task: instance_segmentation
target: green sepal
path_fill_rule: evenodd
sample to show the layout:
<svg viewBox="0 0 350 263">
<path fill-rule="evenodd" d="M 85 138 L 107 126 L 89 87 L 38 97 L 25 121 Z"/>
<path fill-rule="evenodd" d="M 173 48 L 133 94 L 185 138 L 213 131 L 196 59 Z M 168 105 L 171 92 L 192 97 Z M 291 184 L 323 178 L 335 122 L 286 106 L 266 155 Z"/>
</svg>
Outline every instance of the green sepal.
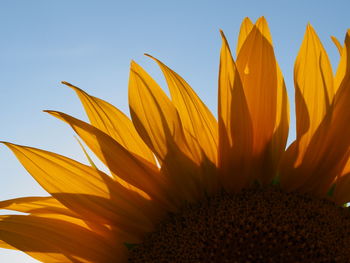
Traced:
<svg viewBox="0 0 350 263">
<path fill-rule="evenodd" d="M 280 184 L 280 178 L 281 177 L 278 176 L 274 177 L 271 183 L 271 185 L 276 186 Z"/>
<path fill-rule="evenodd" d="M 129 251 L 132 250 L 140 244 L 134 244 L 125 242 L 123 243 L 124 245 Z"/>
<path fill-rule="evenodd" d="M 253 183 L 253 186 L 260 187 L 262 186 L 262 183 L 257 179 L 255 179 Z"/>
<path fill-rule="evenodd" d="M 332 197 L 334 194 L 335 189 L 336 185 L 335 182 L 330 188 L 327 193 L 328 196 Z"/>
</svg>

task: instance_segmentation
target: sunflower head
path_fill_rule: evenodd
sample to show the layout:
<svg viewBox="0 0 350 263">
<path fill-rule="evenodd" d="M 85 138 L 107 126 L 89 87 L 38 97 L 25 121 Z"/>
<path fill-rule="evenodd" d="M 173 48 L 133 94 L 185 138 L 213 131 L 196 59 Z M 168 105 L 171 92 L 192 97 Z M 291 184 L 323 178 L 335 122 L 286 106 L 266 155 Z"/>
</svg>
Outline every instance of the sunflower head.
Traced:
<svg viewBox="0 0 350 263">
<path fill-rule="evenodd" d="M 62 82 L 73 89 L 79 97 L 89 119 L 89 124 L 59 111 L 45 111 L 70 125 L 84 143 L 107 167 L 108 172 L 104 172 L 96 166 L 82 145 L 90 164 L 86 165 L 58 154 L 34 148 L 5 142 L 25 168 L 48 193 L 48 197 L 25 197 L 0 202 L 0 208 L 22 212 L 26 215 L 0 215 L 0 247 L 21 250 L 44 263 L 71 262 L 95 263 L 128 262 L 183 262 L 346 262 L 349 257 L 350 234 L 349 211 L 343 205 L 350 201 L 350 163 L 349 159 L 350 133 L 350 112 L 347 105 L 350 99 L 350 30 L 346 35 L 344 44 L 333 38 L 340 55 L 339 67 L 334 75 L 326 52 L 312 26 L 308 24 L 294 68 L 296 119 L 296 138 L 286 149 L 289 127 L 289 106 L 285 83 L 274 53 L 272 40 L 266 20 L 262 16 L 254 24 L 247 18 L 243 21 L 238 38 L 235 59 L 223 32 L 219 66 L 218 119 L 214 116 L 183 78 L 160 61 L 149 55 L 159 66 L 165 77 L 170 93 L 170 99 L 148 73 L 135 62 L 131 62 L 129 84 L 130 118 L 108 102 L 92 96 L 70 83 Z"/>
</svg>

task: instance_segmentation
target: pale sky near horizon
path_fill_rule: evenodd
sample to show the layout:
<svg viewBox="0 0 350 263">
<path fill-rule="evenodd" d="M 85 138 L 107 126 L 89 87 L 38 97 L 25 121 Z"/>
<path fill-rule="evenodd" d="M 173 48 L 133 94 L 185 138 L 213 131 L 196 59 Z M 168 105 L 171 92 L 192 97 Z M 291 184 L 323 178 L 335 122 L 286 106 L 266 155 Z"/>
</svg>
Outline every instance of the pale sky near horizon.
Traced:
<svg viewBox="0 0 350 263">
<path fill-rule="evenodd" d="M 247 1 L 209 0 L 193 1 L 108 1 L 78 0 L 74 1 L 32 0 L 0 0 L 0 89 L 1 93 L 0 114 L 1 127 L 0 132 L 0 141 L 7 141 L 40 148 L 59 153 L 86 163 L 85 159 L 69 127 L 41 111 L 47 109 L 60 110 L 76 117 L 86 120 L 81 106 L 75 94 L 59 82 L 64 80 L 76 85 L 93 95 L 109 101 L 128 114 L 127 93 L 128 75 L 130 60 L 133 59 L 144 67 L 165 88 L 165 83 L 155 63 L 142 54 L 149 53 L 160 59 L 187 80 L 212 111 L 216 114 L 218 65 L 221 42 L 219 29 L 223 29 L 231 45 L 231 49 L 235 50 L 237 35 L 241 21 L 247 16 L 254 21 L 260 16 L 265 16 L 269 24 L 274 43 L 276 56 L 285 77 L 292 108 L 290 141 L 295 135 L 293 76 L 293 65 L 308 22 L 313 25 L 325 47 L 335 70 L 339 58 L 338 53 L 330 38 L 334 34 L 342 43 L 346 32 L 350 25 L 350 0 L 321 1 L 309 0 L 284 1 L 265 1 L 253 0 Z M 21 166 L 10 151 L 6 147 L 0 146 L 0 200 L 24 196 L 45 195 L 45 193 Z M 0 249 L 0 263 L 31 263 L 37 262 L 22 253 Z"/>
</svg>

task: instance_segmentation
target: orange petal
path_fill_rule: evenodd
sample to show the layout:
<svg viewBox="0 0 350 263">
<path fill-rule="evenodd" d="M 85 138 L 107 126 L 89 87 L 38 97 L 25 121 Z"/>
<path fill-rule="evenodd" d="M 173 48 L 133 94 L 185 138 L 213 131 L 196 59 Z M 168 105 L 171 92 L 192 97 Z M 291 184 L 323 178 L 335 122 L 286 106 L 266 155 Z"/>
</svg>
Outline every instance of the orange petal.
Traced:
<svg viewBox="0 0 350 263">
<path fill-rule="evenodd" d="M 82 219 L 82 215 L 75 213 L 71 210 L 68 209 L 62 204 L 52 197 L 22 197 L 24 198 L 19 198 L 2 201 L 0 203 L 0 208 L 3 209 L 21 212 L 24 213 L 29 213 L 36 216 L 48 218 L 62 219 L 62 220 L 76 224 L 90 229 L 94 231 L 99 233 L 104 236 L 110 236 L 110 228 L 108 228 L 104 225 L 96 223 L 86 220 L 85 222 L 80 219 Z"/>
<path fill-rule="evenodd" d="M 273 135 L 269 149 L 269 155 L 268 155 L 271 159 L 266 160 L 272 165 L 267 168 L 267 173 L 264 174 L 265 183 L 269 183 L 273 177 L 277 175 L 276 172 L 286 148 L 289 130 L 289 118 L 290 114 L 288 97 L 286 88 L 285 83 L 280 69 L 278 66 L 277 71 L 278 78 L 277 101 L 277 109 L 276 122 Z"/>
<path fill-rule="evenodd" d="M 68 123 L 86 144 L 103 163 L 118 177 L 149 195 L 154 199 L 170 209 L 173 206 L 170 204 L 166 188 L 168 184 L 165 177 L 160 175 L 158 170 L 143 159 L 139 159 L 127 150 L 112 138 L 95 127 L 61 112 L 51 111 L 46 111 L 50 114 Z"/>
<path fill-rule="evenodd" d="M 311 25 L 307 25 L 305 36 L 296 60 L 294 72 L 296 95 L 295 93 L 297 128 L 297 138 L 294 147 L 287 150 L 287 156 L 284 160 L 283 178 L 281 178 L 281 184 L 291 190 L 300 187 L 311 174 L 309 170 L 303 170 L 307 167 L 311 169 L 315 165 L 313 157 L 307 161 L 304 156 L 309 149 L 312 140 L 314 140 L 316 132 L 319 134 L 320 125 L 326 126 L 326 114 L 329 114 L 331 105 L 334 95 L 332 69 L 327 55 L 320 41 Z M 315 144 L 314 157 L 320 153 Z M 301 165 L 305 168 L 296 169 Z M 322 148 L 322 142 L 318 148 Z"/>
<path fill-rule="evenodd" d="M 296 171 L 308 175 L 307 179 L 301 186 L 301 190 L 307 191 L 316 195 L 322 196 L 326 193 L 337 175 L 339 175 L 347 159 L 350 143 L 350 115 L 349 107 L 350 95 L 350 54 L 350 31 L 348 31 L 345 42 L 344 54 L 346 57 L 346 71 L 340 86 L 334 99 L 332 107 L 312 139 L 310 145 L 305 153 L 302 164 Z"/>
<path fill-rule="evenodd" d="M 243 21 L 241 25 L 239 34 L 238 39 L 236 50 L 236 55 L 238 58 L 239 51 L 240 53 L 241 48 L 243 45 L 247 38 L 247 37 L 253 28 L 253 24 L 249 18 L 247 16 Z"/>
<path fill-rule="evenodd" d="M 184 129 L 189 132 L 190 136 L 191 137 L 186 139 L 191 142 L 191 145 L 200 145 L 194 148 L 201 149 L 210 161 L 215 164 L 217 163 L 217 142 L 218 138 L 217 131 L 217 121 L 209 110 L 184 79 L 157 59 L 153 58 L 152 56 L 148 55 L 156 61 L 160 67 L 166 79 L 171 94 L 172 100 L 178 112 Z"/>
<path fill-rule="evenodd" d="M 277 76 L 276 63 L 272 46 L 269 41 L 256 26 L 254 26 L 243 45 L 239 53 L 237 60 L 237 68 L 240 74 L 248 106 L 252 121 L 253 131 L 253 139 L 254 145 L 253 150 L 253 154 L 255 158 L 262 153 L 272 137 L 275 126 L 276 118 L 277 84 Z M 266 23 L 264 19 L 262 22 Z"/>
<path fill-rule="evenodd" d="M 332 36 L 331 37 L 331 38 L 333 42 L 336 46 L 340 55 L 342 54 L 342 50 L 343 48 L 339 41 L 336 37 Z"/>
<path fill-rule="evenodd" d="M 218 105 L 219 127 L 219 158 L 220 176 L 225 188 L 237 191 L 251 182 L 253 174 L 251 170 L 252 130 L 249 112 L 243 88 L 238 71 L 232 57 L 229 45 L 222 31 L 222 44 L 220 56 L 219 85 L 219 100 Z"/>
<path fill-rule="evenodd" d="M 25 213 L 40 214 L 56 213 L 71 216 L 77 217 L 78 215 L 74 213 L 63 205 L 58 201 L 54 198 L 49 196 L 50 197 L 28 197 L 18 198 L 2 201 L 0 203 L 0 208 L 3 209 L 16 211 Z"/>
<path fill-rule="evenodd" d="M 273 178 L 277 176 L 277 169 L 286 146 L 289 129 L 289 105 L 287 93 L 282 73 L 277 61 L 275 61 L 277 73 L 277 83 L 276 120 L 272 139 L 267 148 L 264 159 L 264 167 L 260 170 L 263 170 L 258 179 L 262 183 L 269 184 Z M 270 44 L 272 47 L 272 38 L 266 21 L 264 17 L 259 18 L 254 26 L 249 19 L 247 18 L 243 21 L 240 32 L 237 48 L 237 56 L 239 56 L 239 52 L 243 44 L 251 31 L 255 26 L 259 30 L 262 35 Z"/>
<path fill-rule="evenodd" d="M 105 174 L 92 168 L 60 155 L 34 148 L 5 143 L 14 153 L 18 159 L 30 174 L 37 180 L 39 184 L 55 198 L 68 208 L 88 220 L 97 222 L 110 224 L 123 225 L 135 234 L 144 232 L 153 228 L 153 225 L 140 209 L 142 204 L 134 203 L 126 198 L 131 195 L 124 192 L 125 196 L 117 198 L 113 193 L 120 193 L 122 188 Z"/>
<path fill-rule="evenodd" d="M 275 62 L 276 63 L 277 77 L 277 90 L 276 113 L 276 120 L 274 128 L 273 136 L 271 140 L 268 151 L 265 158 L 265 167 L 263 168 L 264 172 L 260 178 L 259 178 L 262 183 L 269 184 L 274 177 L 277 176 L 277 169 L 285 149 L 288 137 L 289 129 L 289 104 L 287 92 L 282 72 L 276 60 Z M 272 45 L 272 37 L 270 32 L 266 21 L 264 17 L 258 19 L 255 25 L 266 39 Z"/>
<path fill-rule="evenodd" d="M 131 65 L 129 83 L 129 101 L 131 116 L 134 124 L 141 137 L 157 156 L 162 161 L 168 153 L 170 148 L 186 148 L 184 137 L 179 116 L 175 107 L 159 86 L 139 65 L 132 61 Z"/>
<path fill-rule="evenodd" d="M 255 163 L 250 165 L 255 169 L 254 173 L 255 177 L 265 180 L 266 167 L 272 166 L 271 160 L 265 160 L 271 158 L 269 153 L 272 141 L 275 131 L 277 116 L 277 102 L 278 76 L 277 65 L 266 21 L 263 17 L 258 20 L 256 24 L 248 35 L 240 50 L 237 60 L 237 66 L 242 82 L 247 103 L 252 123 L 252 130 L 253 142 L 252 157 Z"/>
<path fill-rule="evenodd" d="M 132 61 L 131 66 L 129 84 L 129 101 L 131 116 L 134 124 L 140 135 L 146 143 L 153 151 L 162 164 L 162 172 L 166 174 L 175 190 L 174 194 L 176 194 L 178 199 L 192 201 L 200 196 L 203 191 L 203 178 L 200 177 L 199 168 L 193 161 L 191 152 L 186 141 L 179 115 L 175 107 L 170 100 L 153 79 L 138 65 Z"/>
<path fill-rule="evenodd" d="M 296 108 L 297 130 L 297 139 L 302 141 L 300 144 L 300 152 L 303 153 L 317 128 L 324 118 L 325 115 L 328 111 L 334 95 L 333 84 L 333 78 L 332 69 L 327 54 L 314 30 L 311 25 L 308 24 L 304 39 L 295 63 L 294 75 L 296 92 Z"/>
<path fill-rule="evenodd" d="M 92 125 L 109 135 L 124 147 L 133 153 L 145 159 L 150 162 L 155 164 L 154 155 L 141 139 L 134 127 L 134 126 L 129 118 L 119 110 L 112 105 L 105 101 L 90 95 L 72 84 L 63 81 L 62 83 L 74 89 L 81 101 Z"/>
<path fill-rule="evenodd" d="M 44 262 L 89 262 L 94 263 L 113 262 L 118 259 L 118 262 L 126 262 L 126 250 L 116 236 L 115 240 L 107 240 L 83 227 L 78 225 L 61 220 L 31 216 L 15 215 L 10 216 L 0 216 L 0 239 L 4 242 L 17 249 L 23 251 L 38 260 Z M 0 244 L 2 247 L 2 241 Z"/>
<path fill-rule="evenodd" d="M 98 168 L 90 156 L 82 143 L 79 139 L 80 138 L 75 137 L 78 143 L 87 159 L 91 167 L 97 170 L 98 170 Z"/>
<path fill-rule="evenodd" d="M 217 185 L 216 178 L 217 155 L 218 141 L 218 131 L 217 122 L 215 118 L 206 106 L 183 78 L 158 60 L 149 55 L 147 55 L 156 61 L 162 70 L 167 82 L 174 105 L 177 110 L 182 123 L 186 139 L 194 160 L 199 165 L 203 167 L 202 172 L 202 176 L 208 179 L 206 183 L 208 191 L 213 192 Z"/>
<path fill-rule="evenodd" d="M 347 48 L 341 46 L 341 45 L 337 39 L 333 37 L 332 38 L 332 39 L 337 46 L 340 54 L 340 60 L 337 69 L 334 79 L 334 86 L 335 92 L 337 92 L 344 78 L 346 71 L 347 62 L 346 51 L 343 51 Z"/>
</svg>

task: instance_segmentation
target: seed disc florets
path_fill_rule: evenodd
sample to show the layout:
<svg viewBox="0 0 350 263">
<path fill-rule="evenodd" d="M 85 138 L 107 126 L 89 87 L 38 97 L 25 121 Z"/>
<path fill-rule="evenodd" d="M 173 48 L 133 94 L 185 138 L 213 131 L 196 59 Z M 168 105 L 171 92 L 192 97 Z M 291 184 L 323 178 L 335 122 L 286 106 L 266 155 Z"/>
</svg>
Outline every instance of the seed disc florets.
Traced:
<svg viewBox="0 0 350 263">
<path fill-rule="evenodd" d="M 257 187 L 241 191 L 237 194 L 220 193 L 199 203 L 186 206 L 176 214 L 170 214 L 158 227 L 155 232 L 146 237 L 144 242 L 131 250 L 129 259 L 129 263 L 150 262 L 175 262 L 183 263 L 192 262 L 221 262 L 316 262 L 349 262 L 350 254 L 350 213 L 348 208 L 338 207 L 328 200 L 322 200 L 298 193 L 286 193 L 276 187 L 261 188 Z"/>
</svg>

